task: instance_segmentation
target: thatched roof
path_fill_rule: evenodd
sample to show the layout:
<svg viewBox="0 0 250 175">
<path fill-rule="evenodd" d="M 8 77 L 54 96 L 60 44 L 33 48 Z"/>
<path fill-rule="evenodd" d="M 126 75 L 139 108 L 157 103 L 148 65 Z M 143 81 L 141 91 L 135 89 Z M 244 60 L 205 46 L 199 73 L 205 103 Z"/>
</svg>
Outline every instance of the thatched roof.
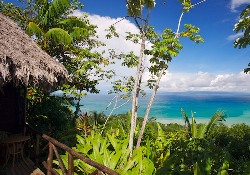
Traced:
<svg viewBox="0 0 250 175">
<path fill-rule="evenodd" d="M 21 84 L 25 85 L 38 86 L 43 89 L 47 90 L 54 86 L 62 83 L 65 79 L 67 75 L 66 70 L 63 65 L 59 63 L 51 57 L 45 52 L 27 35 L 11 20 L 0 13 L 0 90 L 3 86 L 3 85 L 9 82 L 13 82 L 17 86 Z"/>
</svg>

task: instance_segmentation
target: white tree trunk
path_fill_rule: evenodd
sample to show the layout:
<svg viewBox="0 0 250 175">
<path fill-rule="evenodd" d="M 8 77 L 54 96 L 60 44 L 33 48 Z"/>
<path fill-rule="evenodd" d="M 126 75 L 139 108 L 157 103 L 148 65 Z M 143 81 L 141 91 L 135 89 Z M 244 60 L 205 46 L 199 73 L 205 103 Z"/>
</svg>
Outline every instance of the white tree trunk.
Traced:
<svg viewBox="0 0 250 175">
<path fill-rule="evenodd" d="M 145 44 L 145 35 L 142 34 L 142 39 L 141 43 L 140 56 L 138 62 L 136 75 L 133 90 L 132 104 L 131 117 L 131 124 L 130 133 L 129 142 L 130 156 L 131 158 L 132 154 L 134 143 L 133 145 L 134 136 L 136 125 L 137 116 L 138 108 L 138 100 L 140 89 L 140 84 L 142 75 L 144 70 L 143 66 L 144 60 L 143 61 L 144 56 Z"/>
<path fill-rule="evenodd" d="M 140 146 L 141 141 L 143 136 L 146 124 L 148 120 L 148 116 L 152 105 L 156 94 L 159 87 L 160 79 L 161 81 L 162 76 L 164 73 L 166 69 L 162 69 L 159 73 L 157 77 L 157 80 L 154 86 L 152 95 L 151 96 L 150 100 L 147 107 L 143 122 L 141 128 L 138 138 L 136 146 L 136 148 L 137 150 Z"/>
</svg>

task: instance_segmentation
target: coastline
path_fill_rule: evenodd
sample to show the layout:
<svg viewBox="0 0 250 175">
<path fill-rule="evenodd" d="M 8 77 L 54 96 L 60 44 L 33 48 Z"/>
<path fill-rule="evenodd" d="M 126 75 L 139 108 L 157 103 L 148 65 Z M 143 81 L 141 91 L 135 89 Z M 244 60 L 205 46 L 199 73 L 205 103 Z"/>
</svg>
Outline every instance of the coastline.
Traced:
<svg viewBox="0 0 250 175">
<path fill-rule="evenodd" d="M 229 126 L 236 124 L 243 124 L 243 123 L 247 125 L 250 125 L 250 117 L 245 120 L 243 120 L 243 122 L 241 117 L 240 121 L 238 117 L 231 117 L 229 118 L 225 118 L 225 121 L 222 121 L 221 123 L 226 125 Z M 172 124 L 176 123 L 177 124 L 184 125 L 185 123 L 184 124 L 184 119 L 176 118 L 156 118 L 156 121 L 161 123 L 164 124 Z M 195 118 L 197 124 L 202 123 L 208 123 L 210 119 L 206 118 Z"/>
<path fill-rule="evenodd" d="M 216 111 L 220 110 L 224 111 L 226 116 L 223 124 L 227 125 L 231 125 L 240 123 L 244 123 L 250 126 L 250 94 L 248 93 L 210 92 L 184 92 L 180 93 L 162 93 L 157 95 L 150 112 L 149 118 L 153 117 L 159 122 L 166 124 L 172 123 L 185 124 L 180 110 L 182 107 L 186 112 L 189 118 L 191 119 L 191 111 L 195 112 L 195 118 L 198 123 L 204 123 L 208 122 Z M 114 95 L 108 95 L 100 94 L 92 95 L 92 94 L 82 99 L 81 104 L 83 105 L 81 108 L 82 112 L 86 112 L 95 111 L 99 113 L 103 112 L 104 114 L 108 116 L 112 110 L 114 104 L 110 105 L 108 109 L 107 106 L 110 102 Z M 138 116 L 144 116 L 148 100 L 148 97 L 142 98 L 138 110 Z M 112 114 L 123 114 L 128 112 L 131 108 L 130 102 L 120 108 L 116 109 Z M 116 105 L 120 105 L 122 103 L 121 101 Z M 98 108 L 96 107 L 98 102 Z"/>
</svg>

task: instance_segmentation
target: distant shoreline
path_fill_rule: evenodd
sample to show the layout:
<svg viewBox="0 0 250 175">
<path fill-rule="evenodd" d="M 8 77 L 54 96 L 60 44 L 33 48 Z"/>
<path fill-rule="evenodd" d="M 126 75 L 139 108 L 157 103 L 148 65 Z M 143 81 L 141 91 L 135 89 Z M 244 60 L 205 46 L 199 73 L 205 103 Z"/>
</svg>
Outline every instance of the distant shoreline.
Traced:
<svg viewBox="0 0 250 175">
<path fill-rule="evenodd" d="M 174 123 L 178 124 L 183 125 L 185 124 L 184 119 L 180 119 L 168 118 L 156 118 L 156 121 L 163 124 L 176 124 Z M 250 116 L 248 120 L 244 121 L 245 122 L 239 121 L 239 120 L 236 116 L 236 118 L 231 117 L 233 118 L 228 118 L 224 119 L 227 120 L 220 123 L 227 125 L 228 126 L 230 126 L 236 124 L 241 124 L 243 123 L 247 125 L 250 125 Z M 208 123 L 210 119 L 207 119 L 195 118 L 196 122 L 199 123 Z"/>
<path fill-rule="evenodd" d="M 211 118 L 216 111 L 220 110 L 225 112 L 226 116 L 226 121 L 221 123 L 227 125 L 231 125 L 235 124 L 244 123 L 250 126 L 250 93 L 224 92 L 186 92 L 174 93 L 168 92 L 170 93 L 160 93 L 157 95 L 150 111 L 149 118 L 153 117 L 159 122 L 166 124 L 173 123 L 184 124 L 184 122 L 180 109 L 183 108 L 191 120 L 191 112 L 194 112 L 197 123 L 207 123 Z M 114 105 L 110 105 L 108 109 L 107 106 L 110 102 L 113 96 L 111 95 L 93 94 L 82 99 L 81 104 L 81 108 L 82 112 L 86 112 L 95 111 L 99 113 L 103 112 L 105 115 L 109 115 Z M 147 97 L 145 98 L 140 98 L 140 101 L 138 111 L 138 116 L 143 117 L 146 110 L 147 105 L 149 98 Z M 131 104 L 130 102 L 120 108 L 119 108 L 112 112 L 112 114 L 123 114 L 128 112 L 131 108 Z M 121 101 L 116 105 L 121 105 L 123 101 Z"/>
</svg>

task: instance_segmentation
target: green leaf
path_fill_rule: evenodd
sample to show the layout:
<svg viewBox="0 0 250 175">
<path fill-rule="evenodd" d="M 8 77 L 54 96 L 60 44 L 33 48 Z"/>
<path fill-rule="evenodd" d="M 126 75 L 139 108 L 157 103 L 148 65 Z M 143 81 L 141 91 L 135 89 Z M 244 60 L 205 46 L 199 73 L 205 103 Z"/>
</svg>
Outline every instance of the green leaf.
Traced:
<svg viewBox="0 0 250 175">
<path fill-rule="evenodd" d="M 30 22 L 27 27 L 26 30 L 27 32 L 30 36 L 35 35 L 35 37 L 42 38 L 40 37 L 44 37 L 44 33 L 40 27 L 36 24 L 32 22 Z"/>
<path fill-rule="evenodd" d="M 57 42 L 62 43 L 67 45 L 72 43 L 72 39 L 70 35 L 69 36 L 68 32 L 60 28 L 53 28 L 51 29 L 47 32 L 45 36 L 46 36 L 46 38 L 54 42 Z"/>
<path fill-rule="evenodd" d="M 194 117 L 194 113 L 192 111 L 192 120 L 191 129 L 192 137 L 197 137 L 197 127 L 196 122 Z"/>
</svg>

